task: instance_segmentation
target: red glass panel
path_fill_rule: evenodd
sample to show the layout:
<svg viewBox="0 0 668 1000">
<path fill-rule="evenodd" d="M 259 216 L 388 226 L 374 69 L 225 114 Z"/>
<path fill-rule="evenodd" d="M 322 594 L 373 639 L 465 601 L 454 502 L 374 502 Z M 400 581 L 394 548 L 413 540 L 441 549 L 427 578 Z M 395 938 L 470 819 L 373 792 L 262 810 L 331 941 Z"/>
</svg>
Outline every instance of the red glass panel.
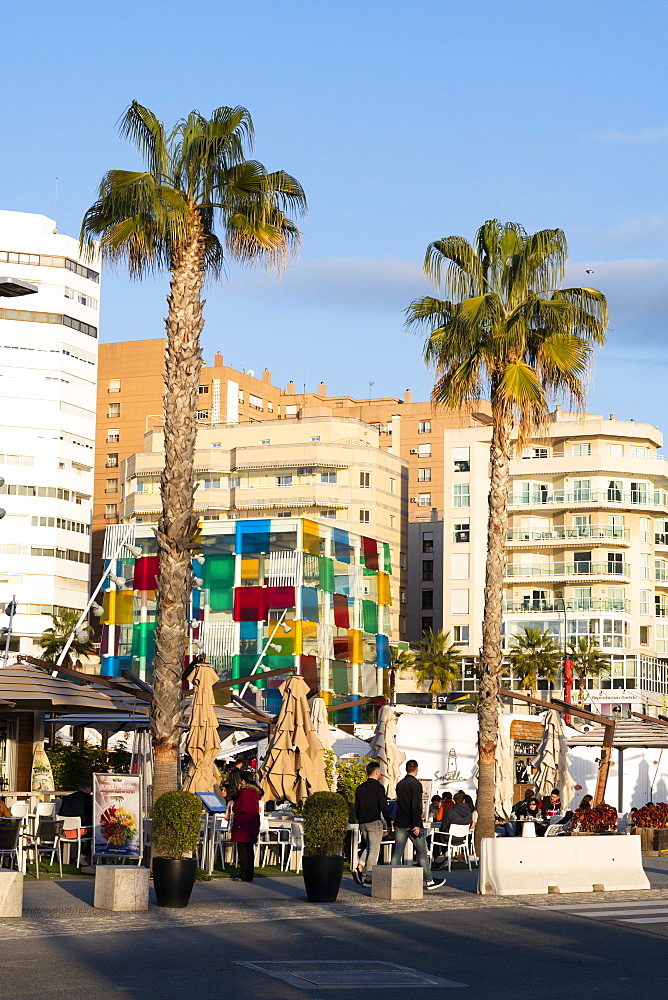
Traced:
<svg viewBox="0 0 668 1000">
<path fill-rule="evenodd" d="M 334 615 L 335 626 L 348 629 L 350 626 L 348 596 L 334 593 L 333 597 Z"/>
<path fill-rule="evenodd" d="M 159 555 L 141 557 L 136 560 L 134 570 L 134 589 L 142 591 L 157 589 L 157 581 L 160 573 L 159 560 Z"/>
<path fill-rule="evenodd" d="M 302 676 L 311 690 L 315 690 L 318 686 L 317 658 L 314 656 L 302 656 L 300 660 L 300 667 Z M 282 677 L 281 682 L 285 679 Z"/>
<path fill-rule="evenodd" d="M 365 565 L 367 569 L 378 571 L 379 567 L 378 556 L 378 548 L 376 540 L 362 535 L 362 549 L 363 549 Z"/>
<path fill-rule="evenodd" d="M 267 619 L 267 608 L 266 601 L 267 589 L 260 587 L 237 587 L 234 591 L 234 604 L 233 617 L 235 621 L 263 621 Z"/>
<path fill-rule="evenodd" d="M 295 587 L 283 586 L 281 587 L 270 587 L 266 588 L 266 607 L 270 609 L 282 609 L 295 607 Z"/>
</svg>

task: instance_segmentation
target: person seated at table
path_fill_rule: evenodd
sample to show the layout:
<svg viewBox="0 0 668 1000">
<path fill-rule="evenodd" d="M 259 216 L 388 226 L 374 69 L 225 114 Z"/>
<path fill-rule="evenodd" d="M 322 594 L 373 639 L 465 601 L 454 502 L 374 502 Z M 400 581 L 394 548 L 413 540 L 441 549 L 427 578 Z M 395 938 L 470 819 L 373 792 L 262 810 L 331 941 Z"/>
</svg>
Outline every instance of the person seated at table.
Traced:
<svg viewBox="0 0 668 1000">
<path fill-rule="evenodd" d="M 593 806 L 593 796 L 587 793 L 582 799 L 577 809 L 591 810 Z"/>
<path fill-rule="evenodd" d="M 440 807 L 435 817 L 435 822 L 441 824 L 446 812 L 454 806 L 454 802 L 452 792 L 446 791 L 442 794 Z"/>
<path fill-rule="evenodd" d="M 434 820 L 438 814 L 441 806 L 441 796 L 437 795 L 433 795 L 431 799 L 429 814 L 431 819 Z"/>
<path fill-rule="evenodd" d="M 79 817 L 81 821 L 81 836 L 92 827 L 93 817 L 93 798 L 91 792 L 91 783 L 84 781 L 78 786 L 78 790 L 62 799 L 58 815 L 65 817 Z M 65 833 L 66 838 L 70 832 L 76 838 L 76 831 L 69 831 Z"/>
<path fill-rule="evenodd" d="M 560 815 L 561 811 L 561 804 L 560 793 L 557 788 L 553 788 L 549 796 L 544 796 L 542 801 L 541 808 L 542 815 L 544 820 L 549 821 Z"/>
<path fill-rule="evenodd" d="M 528 804 L 531 799 L 535 797 L 533 786 L 529 786 L 525 791 L 523 799 L 514 805 L 512 811 L 516 820 L 521 820 L 526 814 Z"/>
<path fill-rule="evenodd" d="M 470 828 L 473 822 L 473 810 L 467 800 L 473 801 L 466 793 L 461 790 L 455 793 L 453 807 L 446 812 L 440 827 L 442 833 L 448 833 L 451 826 L 455 825 Z M 459 844 L 463 843 L 463 838 L 453 837 L 452 844 Z"/>
<path fill-rule="evenodd" d="M 0 798 L 0 818 L 13 818 L 11 811 L 5 802 L 4 798 Z"/>
<path fill-rule="evenodd" d="M 535 831 L 537 836 L 543 836 L 547 827 L 547 822 L 544 821 L 541 809 L 540 804 L 536 798 L 532 797 L 527 804 L 527 809 L 523 817 L 524 821 L 532 821 L 535 825 Z"/>
</svg>

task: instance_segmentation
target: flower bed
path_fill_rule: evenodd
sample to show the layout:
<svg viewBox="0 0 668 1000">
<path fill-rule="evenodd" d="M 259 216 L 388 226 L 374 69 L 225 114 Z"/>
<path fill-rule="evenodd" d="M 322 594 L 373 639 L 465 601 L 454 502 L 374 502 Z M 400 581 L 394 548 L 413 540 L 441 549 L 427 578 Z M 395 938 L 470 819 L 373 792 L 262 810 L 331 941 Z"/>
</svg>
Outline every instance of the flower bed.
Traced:
<svg viewBox="0 0 668 1000">
<path fill-rule="evenodd" d="M 615 808 L 605 804 L 589 809 L 579 809 L 575 811 L 571 825 L 571 833 L 579 833 L 602 834 L 617 831 L 618 812 Z"/>
<path fill-rule="evenodd" d="M 668 803 L 658 803 L 642 807 L 637 810 L 632 810 L 629 819 L 631 832 L 641 836 L 641 845 L 643 853 L 668 851 Z"/>
</svg>

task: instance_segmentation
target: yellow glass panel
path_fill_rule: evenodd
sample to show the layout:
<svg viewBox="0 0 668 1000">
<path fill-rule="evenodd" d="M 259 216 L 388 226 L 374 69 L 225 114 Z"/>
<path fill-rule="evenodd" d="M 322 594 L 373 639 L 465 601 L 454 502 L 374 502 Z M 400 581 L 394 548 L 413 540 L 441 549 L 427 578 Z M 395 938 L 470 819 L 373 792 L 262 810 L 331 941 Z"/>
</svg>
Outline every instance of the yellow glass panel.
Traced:
<svg viewBox="0 0 668 1000">
<path fill-rule="evenodd" d="M 241 577 L 242 581 L 257 581 L 259 577 L 260 566 L 260 562 L 259 558 L 245 557 L 241 559 Z"/>
<path fill-rule="evenodd" d="M 126 591 L 116 593 L 115 606 L 115 624 L 122 625 L 132 624 L 133 618 L 134 594 L 132 591 Z"/>
<path fill-rule="evenodd" d="M 355 629 L 348 629 L 349 642 L 350 658 L 352 663 L 364 663 L 364 657 L 362 637 L 362 631 Z"/>
<path fill-rule="evenodd" d="M 377 576 L 378 596 L 378 605 L 391 605 L 390 576 L 386 573 L 382 572 L 378 572 Z"/>
<path fill-rule="evenodd" d="M 319 525 L 315 522 L 304 518 L 303 523 L 303 548 L 304 552 L 309 553 L 316 556 L 320 555 L 321 538 Z"/>
<path fill-rule="evenodd" d="M 104 612 L 101 618 L 101 623 L 106 625 L 115 623 L 116 594 L 116 590 L 108 590 L 104 592 L 102 603 Z"/>
</svg>

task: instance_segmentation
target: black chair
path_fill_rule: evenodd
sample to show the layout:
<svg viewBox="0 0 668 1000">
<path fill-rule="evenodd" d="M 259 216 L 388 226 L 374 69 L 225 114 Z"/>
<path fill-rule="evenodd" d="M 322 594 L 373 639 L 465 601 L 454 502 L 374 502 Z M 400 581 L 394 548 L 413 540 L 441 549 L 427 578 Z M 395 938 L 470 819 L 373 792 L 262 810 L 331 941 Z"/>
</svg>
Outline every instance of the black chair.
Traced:
<svg viewBox="0 0 668 1000">
<path fill-rule="evenodd" d="M 49 863 L 53 865 L 53 860 L 57 852 L 59 863 L 60 876 L 62 879 L 62 836 L 64 824 L 62 820 L 55 820 L 40 818 L 35 837 L 30 837 L 24 847 L 25 852 L 34 851 L 35 855 L 36 876 L 39 880 L 39 855 L 51 853 L 51 859 Z"/>
<path fill-rule="evenodd" d="M 22 821 L 20 818 L 0 818 L 0 867 L 4 867 L 4 861 L 5 855 L 14 856 L 16 863 L 17 870 L 20 870 L 19 859 L 19 843 Z"/>
</svg>

